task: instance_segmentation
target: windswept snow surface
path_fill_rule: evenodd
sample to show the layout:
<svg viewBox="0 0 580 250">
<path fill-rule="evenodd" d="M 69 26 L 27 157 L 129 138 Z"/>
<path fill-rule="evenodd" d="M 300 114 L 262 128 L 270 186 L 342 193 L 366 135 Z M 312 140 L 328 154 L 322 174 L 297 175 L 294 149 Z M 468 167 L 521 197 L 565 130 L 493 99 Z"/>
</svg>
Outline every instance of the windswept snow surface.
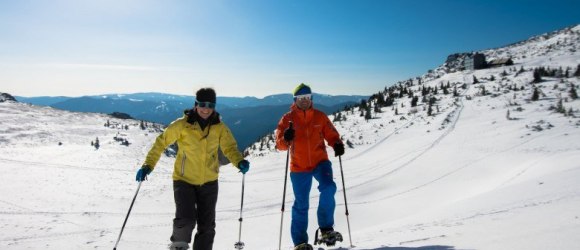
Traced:
<svg viewBox="0 0 580 250">
<path fill-rule="evenodd" d="M 373 119 L 365 121 L 359 111 L 342 113 L 348 119 L 335 123 L 344 140 L 354 143 L 342 158 L 342 168 L 329 146 L 336 181 L 338 186 L 335 229 L 343 233 L 344 242 L 328 249 L 348 248 L 352 237 L 353 249 L 378 250 L 422 249 L 580 249 L 580 111 L 580 101 L 568 98 L 569 85 L 579 86 L 579 78 L 548 78 L 536 85 L 543 94 L 538 101 L 530 101 L 532 90 L 532 66 L 575 67 L 580 63 L 580 55 L 576 52 L 519 61 L 510 67 L 452 73 L 421 83 L 425 86 L 439 86 L 441 82 L 459 86 L 459 97 L 439 93 L 433 117 L 427 115 L 425 103 L 411 109 L 408 97 L 397 99 L 398 116 L 390 107 L 382 108 L 382 113 L 373 113 Z M 100 114 L 75 113 L 11 102 L 0 103 L 0 249 L 110 249 L 114 246 L 138 184 L 135 180 L 135 174 L 159 131 L 150 126 L 143 131 L 138 121 L 116 119 Z M 291 183 L 287 184 L 285 211 L 281 213 L 286 151 L 250 155 L 251 168 L 245 179 L 242 237 L 246 249 L 277 249 L 282 217 L 282 249 L 292 249 L 289 232 L 293 197 Z M 174 158 L 163 156 L 148 181 L 143 183 L 117 249 L 165 249 L 169 245 L 174 208 L 171 174 Z M 238 239 L 242 177 L 230 164 L 221 168 L 216 235 L 214 249 L 233 249 Z M 312 242 L 316 228 L 317 189 L 315 181 L 311 193 L 309 234 Z M 351 234 L 348 230 L 341 170 L 344 174 Z M 569 115 L 554 111 L 560 98 Z M 124 147 L 112 137 L 126 138 L 131 144 Z M 99 137 L 100 147 L 97 151 L 90 143 Z M 514 84 L 525 89 L 514 91 L 508 89 Z M 480 83 L 472 84 L 473 75 L 480 79 Z M 523 65 L 527 72 L 516 73 Z M 488 95 L 481 95 L 483 85 Z M 411 87 L 416 92 L 420 86 L 416 85 Z"/>
</svg>

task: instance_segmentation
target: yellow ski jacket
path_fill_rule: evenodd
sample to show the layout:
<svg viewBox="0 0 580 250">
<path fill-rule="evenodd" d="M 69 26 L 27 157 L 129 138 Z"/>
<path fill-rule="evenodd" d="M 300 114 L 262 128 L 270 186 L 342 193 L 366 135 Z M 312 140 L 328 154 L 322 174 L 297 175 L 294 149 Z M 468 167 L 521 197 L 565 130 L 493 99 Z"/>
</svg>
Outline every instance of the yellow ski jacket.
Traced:
<svg viewBox="0 0 580 250">
<path fill-rule="evenodd" d="M 153 170 L 160 157 L 161 153 L 170 145 L 177 142 L 178 148 L 172 179 L 176 181 L 179 180 L 195 185 L 201 185 L 218 179 L 219 168 L 218 155 L 218 148 L 220 148 L 224 154 L 234 166 L 238 166 L 239 162 L 243 160 L 243 156 L 237 147 L 237 143 L 228 127 L 220 121 L 218 113 L 214 112 L 209 119 L 209 124 L 202 130 L 200 125 L 188 116 L 191 112 L 186 111 L 184 116 L 171 123 L 156 139 L 146 158 L 144 165 L 148 165 Z"/>
</svg>

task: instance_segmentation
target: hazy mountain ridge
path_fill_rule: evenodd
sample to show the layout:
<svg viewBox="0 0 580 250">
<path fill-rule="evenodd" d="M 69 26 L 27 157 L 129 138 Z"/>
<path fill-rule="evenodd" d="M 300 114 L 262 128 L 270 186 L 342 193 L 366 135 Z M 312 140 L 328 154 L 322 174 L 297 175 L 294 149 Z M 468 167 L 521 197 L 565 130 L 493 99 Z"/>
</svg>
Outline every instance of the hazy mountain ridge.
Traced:
<svg viewBox="0 0 580 250">
<path fill-rule="evenodd" d="M 166 125 L 183 115 L 183 111 L 192 107 L 195 100 L 195 96 L 165 94 L 161 93 L 136 93 L 134 94 L 111 94 L 71 98 L 67 97 L 17 97 L 20 101 L 39 105 L 50 104 L 49 106 L 65 110 L 81 112 L 89 112 L 110 114 L 114 112 L 126 113 L 137 119 L 159 123 Z M 262 98 L 250 97 L 217 97 L 217 110 L 228 124 L 236 137 L 240 148 L 244 149 L 258 138 L 274 128 L 283 110 L 287 110 L 293 101 L 292 94 L 277 94 Z M 343 108 L 346 105 L 351 105 L 359 102 L 368 96 L 348 95 L 324 95 L 315 93 L 314 98 L 321 109 L 329 114 Z M 258 108 L 259 112 L 253 109 Z M 253 124 L 249 126 L 243 124 Z"/>
</svg>

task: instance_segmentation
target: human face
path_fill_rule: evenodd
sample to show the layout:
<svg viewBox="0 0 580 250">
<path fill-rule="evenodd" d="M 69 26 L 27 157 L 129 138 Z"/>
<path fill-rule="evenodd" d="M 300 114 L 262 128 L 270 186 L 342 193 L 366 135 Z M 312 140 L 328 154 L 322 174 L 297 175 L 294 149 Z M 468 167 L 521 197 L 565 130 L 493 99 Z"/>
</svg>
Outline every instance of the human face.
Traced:
<svg viewBox="0 0 580 250">
<path fill-rule="evenodd" d="M 209 118 L 213 112 L 214 110 L 215 109 L 208 107 L 211 105 L 200 105 L 196 106 L 196 111 L 199 116 L 203 119 L 205 120 Z M 205 107 L 200 107 L 203 106 Z"/>
<path fill-rule="evenodd" d="M 298 108 L 302 110 L 306 110 L 310 108 L 312 103 L 311 98 L 311 94 L 308 94 L 304 95 L 300 95 L 296 96 L 296 101 L 295 101 Z"/>
</svg>

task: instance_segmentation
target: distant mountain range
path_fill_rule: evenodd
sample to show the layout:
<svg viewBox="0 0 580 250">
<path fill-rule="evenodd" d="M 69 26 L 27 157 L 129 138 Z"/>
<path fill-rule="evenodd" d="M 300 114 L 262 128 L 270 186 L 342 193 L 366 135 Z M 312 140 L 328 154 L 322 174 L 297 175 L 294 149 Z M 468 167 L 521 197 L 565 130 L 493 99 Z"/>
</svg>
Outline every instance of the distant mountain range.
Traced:
<svg viewBox="0 0 580 250">
<path fill-rule="evenodd" d="M 15 97 L 18 101 L 36 105 L 47 106 L 69 111 L 103 113 L 110 114 L 114 112 L 120 112 L 128 114 L 134 118 L 164 124 L 166 125 L 183 115 L 183 110 L 193 107 L 195 96 L 177 95 L 158 93 L 135 93 L 133 94 L 112 94 L 77 97 L 67 97 L 63 96 L 53 97 L 48 96 L 34 97 Z M 224 121 L 229 126 L 236 137 L 240 150 L 244 149 L 259 138 L 275 129 L 277 122 L 284 113 L 288 111 L 293 99 L 291 94 L 277 94 L 262 98 L 250 97 L 217 97 L 217 111 L 221 114 Z M 355 95 L 326 95 L 313 93 L 315 107 L 328 114 L 341 110 L 346 106 L 358 103 L 363 99 L 367 100 L 369 96 Z"/>
</svg>

